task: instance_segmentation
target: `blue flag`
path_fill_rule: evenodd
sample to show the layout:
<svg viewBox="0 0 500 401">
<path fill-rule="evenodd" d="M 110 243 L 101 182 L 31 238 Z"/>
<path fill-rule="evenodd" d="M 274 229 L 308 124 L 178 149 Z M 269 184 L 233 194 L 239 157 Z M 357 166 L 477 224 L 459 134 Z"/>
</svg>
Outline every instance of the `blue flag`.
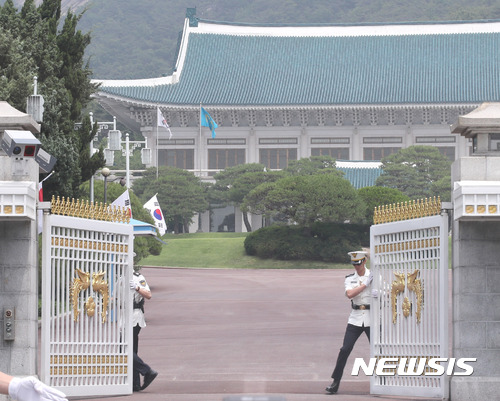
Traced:
<svg viewBox="0 0 500 401">
<path fill-rule="evenodd" d="M 215 138 L 216 134 L 215 130 L 218 126 L 216 123 L 207 111 L 202 107 L 201 110 L 201 117 L 200 115 L 201 126 L 209 127 L 212 133 L 212 138 Z"/>
</svg>

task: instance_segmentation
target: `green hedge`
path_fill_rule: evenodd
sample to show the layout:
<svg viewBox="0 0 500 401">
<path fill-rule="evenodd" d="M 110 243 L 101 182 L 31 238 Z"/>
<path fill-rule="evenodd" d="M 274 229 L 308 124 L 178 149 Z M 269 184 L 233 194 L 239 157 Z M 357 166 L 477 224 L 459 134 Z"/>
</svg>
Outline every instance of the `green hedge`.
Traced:
<svg viewBox="0 0 500 401">
<path fill-rule="evenodd" d="M 317 260 L 338 263 L 349 263 L 347 252 L 360 249 L 364 246 L 369 246 L 369 225 L 329 223 L 317 223 L 312 227 L 290 226 L 275 225 L 262 228 L 251 233 L 246 238 L 244 244 L 246 253 L 251 256 L 256 256 L 266 259 L 293 260 Z"/>
</svg>

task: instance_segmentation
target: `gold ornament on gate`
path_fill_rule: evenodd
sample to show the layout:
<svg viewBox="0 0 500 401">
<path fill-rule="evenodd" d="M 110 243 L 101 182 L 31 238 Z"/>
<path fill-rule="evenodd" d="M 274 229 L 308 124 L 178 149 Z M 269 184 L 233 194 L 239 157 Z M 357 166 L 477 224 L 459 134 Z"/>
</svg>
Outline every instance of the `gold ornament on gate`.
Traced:
<svg viewBox="0 0 500 401">
<path fill-rule="evenodd" d="M 405 273 L 393 273 L 396 277 L 391 286 L 391 297 L 392 319 L 395 324 L 397 320 L 397 299 L 399 294 L 404 292 L 405 288 L 414 293 L 416 297 L 417 307 L 416 314 L 417 323 L 421 323 L 421 316 L 423 305 L 423 287 L 422 282 L 418 277 L 420 270 L 416 270 L 412 273 L 407 273 L 405 278 Z M 408 297 L 405 297 L 402 304 L 402 308 L 404 317 L 409 317 L 412 310 L 412 304 Z"/>
<path fill-rule="evenodd" d="M 73 279 L 70 288 L 70 299 L 73 310 L 73 319 L 76 323 L 78 321 L 80 312 L 78 308 L 78 300 L 80 293 L 87 290 L 90 286 L 92 284 L 92 290 L 100 294 L 102 298 L 102 306 L 101 317 L 102 323 L 106 322 L 109 299 L 109 289 L 108 282 L 104 278 L 105 272 L 102 271 L 92 274 L 92 283 L 90 281 L 90 274 L 79 269 L 75 269 L 78 277 Z M 92 317 L 95 315 L 96 303 L 91 295 L 84 304 L 85 309 L 87 316 Z"/>
<path fill-rule="evenodd" d="M 398 294 L 404 292 L 405 284 L 405 280 L 404 273 L 394 273 L 395 277 L 396 275 L 396 280 L 393 281 L 391 287 L 391 301 L 392 311 L 393 323 L 396 323 L 397 317 L 397 298 Z"/>
</svg>

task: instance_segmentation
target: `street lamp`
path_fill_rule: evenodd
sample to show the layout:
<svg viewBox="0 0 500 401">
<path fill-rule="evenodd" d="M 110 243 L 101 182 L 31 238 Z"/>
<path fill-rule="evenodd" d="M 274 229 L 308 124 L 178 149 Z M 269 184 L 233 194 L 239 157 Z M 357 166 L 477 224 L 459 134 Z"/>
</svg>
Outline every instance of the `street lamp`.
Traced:
<svg viewBox="0 0 500 401">
<path fill-rule="evenodd" d="M 125 180 L 127 188 L 130 188 L 130 157 L 134 149 L 144 145 L 144 148 L 141 149 L 141 159 L 142 163 L 147 165 L 151 163 L 151 149 L 147 148 L 147 139 L 144 141 L 130 141 L 128 132 L 125 136 L 125 141 L 121 141 L 122 133 L 118 130 L 110 130 L 108 133 L 108 146 L 105 150 L 106 165 L 113 165 L 114 155 L 114 151 L 122 151 L 122 153 L 126 159 L 126 173 Z M 122 148 L 122 144 L 125 144 L 125 149 Z M 130 149 L 130 145 L 132 145 L 132 149 Z"/>
<path fill-rule="evenodd" d="M 106 167 L 104 167 L 103 169 L 102 167 L 101 174 L 103 175 L 104 179 L 104 204 L 108 203 L 107 202 L 107 179 L 110 174 L 110 169 Z"/>
</svg>

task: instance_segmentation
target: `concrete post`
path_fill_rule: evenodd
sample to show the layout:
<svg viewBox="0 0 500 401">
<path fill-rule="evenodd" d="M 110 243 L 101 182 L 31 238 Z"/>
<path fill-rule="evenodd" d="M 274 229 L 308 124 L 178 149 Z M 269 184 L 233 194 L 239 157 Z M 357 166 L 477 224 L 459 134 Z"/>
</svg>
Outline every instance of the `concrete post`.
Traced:
<svg viewBox="0 0 500 401">
<path fill-rule="evenodd" d="M 2 330 L 0 342 L 0 370 L 13 375 L 21 376 L 37 374 L 38 343 L 38 259 L 36 205 L 36 194 L 39 167 L 33 158 L 21 158 L 9 156 L 0 147 L 0 191 L 2 208 L 0 212 L 0 323 Z M 40 127 L 31 116 L 15 109 L 6 102 L 0 102 L 0 143 L 3 139 L 5 130 L 39 132 Z M 12 336 L 4 336 L 7 308 L 13 312 Z M 17 196 L 15 201 L 10 201 L 14 196 L 8 194 L 12 189 L 16 191 L 20 189 L 29 191 L 31 196 L 25 198 L 25 205 Z"/>
<path fill-rule="evenodd" d="M 453 337 L 452 356 L 456 358 L 477 358 L 477 362 L 471 364 L 474 368 L 474 373 L 470 376 L 453 376 L 450 381 L 450 397 L 452 401 L 491 399 L 497 399 L 500 385 L 500 296 L 500 154 L 495 143 L 500 133 L 500 103 L 485 103 L 477 109 L 465 116 L 459 117 L 459 122 L 452 127 L 452 132 L 473 139 L 474 151 L 472 156 L 459 158 L 452 166 L 453 197 L 454 207 L 452 258 L 453 278 Z"/>
</svg>

